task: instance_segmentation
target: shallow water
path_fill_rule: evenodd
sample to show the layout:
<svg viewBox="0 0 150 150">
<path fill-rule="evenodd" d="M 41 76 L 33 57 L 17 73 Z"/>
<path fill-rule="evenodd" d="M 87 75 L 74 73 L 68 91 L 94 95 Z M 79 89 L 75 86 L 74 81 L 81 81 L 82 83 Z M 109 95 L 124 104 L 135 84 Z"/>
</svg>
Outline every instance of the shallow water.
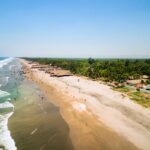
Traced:
<svg viewBox="0 0 150 150">
<path fill-rule="evenodd" d="M 73 147 L 71 141 L 69 137 L 69 129 L 67 125 L 61 116 L 59 112 L 59 108 L 58 108 L 49 102 L 38 87 L 33 83 L 31 81 L 25 80 L 24 80 L 21 85 L 20 84 L 19 91 L 20 95 L 19 96 L 16 100 L 14 104 L 15 106 L 15 110 L 13 116 L 10 118 L 9 123 L 9 128 L 11 132 L 11 134 L 14 140 L 15 140 L 16 146 L 19 150 L 51 150 L 49 149 L 56 150 L 73 150 Z"/>
<path fill-rule="evenodd" d="M 6 58 L 4 59 L 0 58 L 0 147 L 1 149 L 14 150 L 16 149 L 14 141 L 11 136 L 7 126 L 9 118 L 13 113 L 14 107 L 12 103 L 12 102 L 15 98 L 16 100 L 17 94 L 18 96 L 17 87 L 22 79 L 22 75 L 21 77 L 19 74 L 21 67 L 19 63 L 15 59 L 11 58 Z"/>
</svg>

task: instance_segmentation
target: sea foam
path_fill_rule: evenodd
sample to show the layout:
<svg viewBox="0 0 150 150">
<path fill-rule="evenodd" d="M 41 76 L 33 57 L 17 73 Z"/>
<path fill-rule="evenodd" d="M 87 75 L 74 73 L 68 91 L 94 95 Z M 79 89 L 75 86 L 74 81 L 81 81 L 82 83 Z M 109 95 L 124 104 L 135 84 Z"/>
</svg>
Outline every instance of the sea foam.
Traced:
<svg viewBox="0 0 150 150">
<path fill-rule="evenodd" d="M 14 58 L 10 57 L 5 59 L 0 61 L 0 68 L 1 68 L 5 65 L 6 65 L 12 61 L 13 59 Z"/>
<path fill-rule="evenodd" d="M 14 106 L 14 105 L 9 102 L 12 99 L 8 98 L 6 99 L 8 100 L 2 103 L 0 103 L 0 109 L 3 110 L 3 109 L 12 108 L 11 112 L 7 112 L 7 113 L 0 114 L 0 149 L 11 150 L 15 150 L 17 149 L 15 145 L 15 143 L 11 136 L 10 131 L 8 129 L 8 120 L 11 116 L 13 114 Z M 7 58 L 5 59 L 0 61 L 0 68 L 1 68 L 9 63 L 14 59 L 12 58 Z M 10 95 L 11 94 L 5 91 L 0 90 L 0 99 L 4 97 L 9 97 Z M 0 87 L 6 85 L 8 83 L 9 77 L 5 77 L 5 82 L 4 84 L 4 79 L 2 80 L 3 82 L 1 85 L 0 83 Z"/>
<path fill-rule="evenodd" d="M 0 84 L 1 82 L 0 87 L 2 86 L 6 86 L 7 85 L 9 81 L 9 77 L 5 76 L 7 77 L 1 77 L 0 80 Z"/>
<path fill-rule="evenodd" d="M 17 149 L 15 145 L 15 143 L 11 136 L 10 131 L 8 129 L 8 125 L 7 127 L 8 123 L 8 120 L 13 113 L 14 112 L 10 112 L 10 113 L 4 115 L 0 115 L 0 149 L 1 147 L 7 150 L 15 150 Z"/>
<path fill-rule="evenodd" d="M 13 108 L 14 110 L 14 105 L 11 103 L 7 101 L 3 103 L 0 103 L 0 109 L 9 108 Z"/>
<path fill-rule="evenodd" d="M 8 96 L 10 95 L 11 94 L 5 91 L 0 90 L 0 98 L 7 96 Z"/>
<path fill-rule="evenodd" d="M 15 145 L 15 143 L 12 137 L 11 136 L 10 131 L 8 129 L 8 120 L 11 116 L 13 114 L 14 106 L 13 104 L 9 102 L 12 99 L 8 98 L 9 101 L 6 101 L 2 103 L 0 103 L 0 108 L 1 110 L 9 108 L 12 108 L 11 112 L 8 112 L 4 114 L 0 114 L 0 149 L 12 150 L 16 150 L 17 149 Z M 0 91 L 1 92 L 1 96 L 3 97 L 9 95 L 9 93 L 2 91 Z"/>
</svg>

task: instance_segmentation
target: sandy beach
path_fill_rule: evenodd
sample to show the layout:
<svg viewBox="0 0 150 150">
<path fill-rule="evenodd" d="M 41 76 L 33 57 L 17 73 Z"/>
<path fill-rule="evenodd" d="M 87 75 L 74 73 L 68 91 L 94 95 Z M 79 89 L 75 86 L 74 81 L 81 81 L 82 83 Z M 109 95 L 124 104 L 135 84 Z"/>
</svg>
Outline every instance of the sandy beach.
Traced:
<svg viewBox="0 0 150 150">
<path fill-rule="evenodd" d="M 137 149 L 150 150 L 150 110 L 143 107 L 131 101 L 128 97 L 122 96 L 122 94 L 118 92 L 114 91 L 108 86 L 98 82 L 99 81 L 94 81 L 81 77 L 76 76 L 62 77 L 58 78 L 56 77 L 52 77 L 47 73 L 40 71 L 37 69 L 31 69 L 31 64 L 24 60 L 20 60 L 24 67 L 24 69 L 27 78 L 36 82 L 39 86 L 44 92 L 47 97 L 50 97 L 52 103 L 58 107 L 62 116 L 67 123 L 70 129 L 70 135 L 73 145 L 76 150 L 90 150 L 111 149 L 126 150 L 133 149 Z"/>
</svg>

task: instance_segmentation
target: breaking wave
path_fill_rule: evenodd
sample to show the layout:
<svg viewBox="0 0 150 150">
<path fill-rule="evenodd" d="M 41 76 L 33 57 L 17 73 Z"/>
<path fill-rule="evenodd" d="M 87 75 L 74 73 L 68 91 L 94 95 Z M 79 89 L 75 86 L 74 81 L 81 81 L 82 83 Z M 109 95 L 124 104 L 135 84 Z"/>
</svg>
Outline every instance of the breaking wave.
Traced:
<svg viewBox="0 0 150 150">
<path fill-rule="evenodd" d="M 3 150 L 15 150 L 17 149 L 15 145 L 15 143 L 12 137 L 11 136 L 10 132 L 8 128 L 8 120 L 11 116 L 12 115 L 14 110 L 14 105 L 10 102 L 11 100 L 10 95 L 11 94 L 5 91 L 0 90 L 0 150 L 2 149 Z M 9 63 L 14 59 L 12 58 L 7 58 L 0 61 L 0 69 L 3 69 L 3 66 L 8 64 Z M 9 77 L 5 76 L 7 77 L 3 77 L 1 81 L 0 79 L 0 86 L 2 89 L 2 86 L 6 86 L 9 81 Z"/>
<path fill-rule="evenodd" d="M 13 59 L 14 58 L 10 57 L 5 59 L 0 61 L 0 68 L 1 68 L 5 65 L 6 65 L 12 61 Z"/>
<path fill-rule="evenodd" d="M 11 136 L 10 131 L 8 129 L 8 120 L 13 113 L 14 112 L 11 112 L 4 115 L 0 115 L 0 149 L 9 150 L 15 150 L 17 149 L 15 145 L 15 143 Z"/>
</svg>

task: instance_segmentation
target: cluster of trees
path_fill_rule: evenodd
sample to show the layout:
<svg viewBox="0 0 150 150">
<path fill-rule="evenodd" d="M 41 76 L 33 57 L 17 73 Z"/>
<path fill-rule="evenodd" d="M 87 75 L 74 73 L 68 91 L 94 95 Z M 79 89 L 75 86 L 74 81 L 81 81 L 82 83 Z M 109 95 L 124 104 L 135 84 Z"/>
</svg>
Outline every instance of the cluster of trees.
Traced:
<svg viewBox="0 0 150 150">
<path fill-rule="evenodd" d="M 91 78 L 96 79 L 100 78 L 107 81 L 115 81 L 122 82 L 126 80 L 131 78 L 134 79 L 138 79 L 143 75 L 148 75 L 150 78 L 150 59 L 105 59 L 91 59 L 93 58 L 85 59 L 73 59 L 47 58 L 25 58 L 32 61 L 40 62 L 38 63 L 43 64 L 50 64 L 53 66 L 58 66 L 64 69 L 70 70 L 72 73 L 81 75 L 86 76 Z"/>
</svg>

